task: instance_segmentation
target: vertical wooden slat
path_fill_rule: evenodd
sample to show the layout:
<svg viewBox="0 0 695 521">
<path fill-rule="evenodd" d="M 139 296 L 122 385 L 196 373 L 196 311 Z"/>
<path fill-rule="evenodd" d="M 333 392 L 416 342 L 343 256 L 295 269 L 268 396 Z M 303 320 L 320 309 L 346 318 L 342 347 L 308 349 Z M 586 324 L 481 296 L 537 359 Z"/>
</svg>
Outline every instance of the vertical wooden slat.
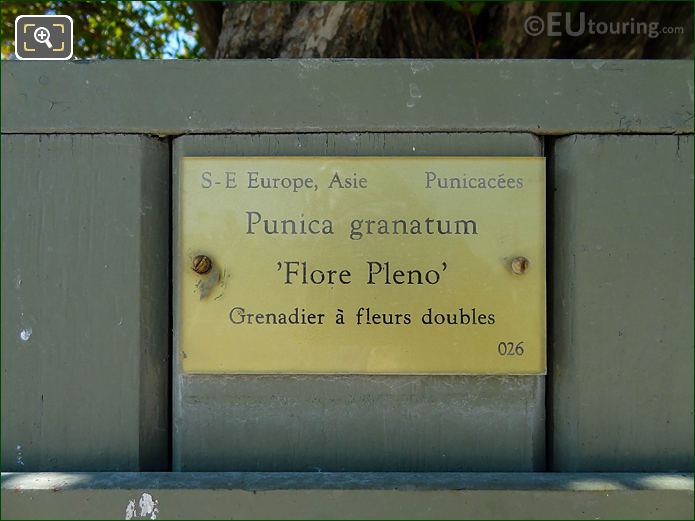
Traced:
<svg viewBox="0 0 695 521">
<path fill-rule="evenodd" d="M 2 135 L 2 469 L 8 471 L 75 470 L 150 470 L 166 468 L 168 429 L 168 304 L 169 154 L 167 141 L 135 135 Z"/>
</svg>

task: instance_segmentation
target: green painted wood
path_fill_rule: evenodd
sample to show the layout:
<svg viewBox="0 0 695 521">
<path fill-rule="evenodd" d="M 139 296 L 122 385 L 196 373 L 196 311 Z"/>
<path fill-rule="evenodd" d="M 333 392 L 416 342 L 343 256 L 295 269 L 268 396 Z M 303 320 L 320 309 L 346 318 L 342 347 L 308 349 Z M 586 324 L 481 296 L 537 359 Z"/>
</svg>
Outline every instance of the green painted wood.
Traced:
<svg viewBox="0 0 695 521">
<path fill-rule="evenodd" d="M 541 134 L 600 133 L 692 133 L 693 61 L 587 60 L 300 60 L 125 61 L 109 60 L 93 62 L 2 62 L 2 132 L 115 132 L 160 134 L 254 132 L 397 131 L 521 131 Z"/>
<path fill-rule="evenodd" d="M 569 136 L 556 142 L 553 155 L 554 184 L 552 344 L 551 363 L 553 469 L 561 471 L 686 471 L 693 467 L 693 136 L 585 136 Z"/>
<path fill-rule="evenodd" d="M 136 135 L 2 135 L 2 469 L 7 470 L 154 470 L 167 468 L 168 412 L 169 163 L 168 142 Z"/>
<path fill-rule="evenodd" d="M 693 501 L 693 476 L 672 474 L 451 473 L 145 473 L 53 474 L 49 473 L 7 474 L 2 475 L 2 517 L 16 519 L 282 519 L 612 519 L 692 519 Z"/>
<path fill-rule="evenodd" d="M 182 375 L 177 361 L 177 309 L 174 305 L 174 384 L 173 466 L 174 470 L 255 471 L 489 471 L 493 470 L 520 471 L 543 470 L 545 462 L 545 376 L 494 376 L 240 375 Z M 176 187 L 180 157 L 192 155 L 541 155 L 540 140 L 528 134 L 344 134 L 191 136 L 174 139 L 174 238 L 177 234 L 177 207 Z M 179 268 L 174 254 L 174 272 Z"/>
</svg>

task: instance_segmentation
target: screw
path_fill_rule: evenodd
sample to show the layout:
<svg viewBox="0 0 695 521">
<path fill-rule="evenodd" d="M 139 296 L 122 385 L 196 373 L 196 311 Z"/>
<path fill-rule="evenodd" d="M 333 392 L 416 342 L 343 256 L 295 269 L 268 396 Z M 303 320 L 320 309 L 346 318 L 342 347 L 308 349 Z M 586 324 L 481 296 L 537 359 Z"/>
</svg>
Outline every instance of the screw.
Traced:
<svg viewBox="0 0 695 521">
<path fill-rule="evenodd" d="M 526 273 L 529 269 L 530 263 L 528 259 L 524 257 L 517 257 L 512 260 L 511 267 L 512 272 L 518 275 L 522 275 Z"/>
<path fill-rule="evenodd" d="M 205 255 L 198 255 L 194 257 L 192 264 L 192 268 L 196 273 L 201 274 L 205 274 L 209 272 L 212 267 L 212 260 Z"/>
</svg>

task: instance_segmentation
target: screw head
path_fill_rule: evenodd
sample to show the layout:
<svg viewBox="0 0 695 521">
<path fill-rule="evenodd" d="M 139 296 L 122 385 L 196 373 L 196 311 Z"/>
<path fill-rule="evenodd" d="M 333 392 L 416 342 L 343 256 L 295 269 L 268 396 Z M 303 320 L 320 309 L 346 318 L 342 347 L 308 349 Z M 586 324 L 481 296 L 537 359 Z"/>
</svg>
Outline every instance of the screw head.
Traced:
<svg viewBox="0 0 695 521">
<path fill-rule="evenodd" d="M 206 274 L 211 270 L 212 266 L 212 260 L 205 255 L 198 255 L 193 258 L 192 268 L 196 273 L 201 274 Z"/>
<path fill-rule="evenodd" d="M 511 263 L 511 268 L 512 272 L 518 275 L 522 275 L 526 273 L 530 267 L 530 263 L 528 259 L 524 257 L 520 256 L 513 259 Z"/>
</svg>

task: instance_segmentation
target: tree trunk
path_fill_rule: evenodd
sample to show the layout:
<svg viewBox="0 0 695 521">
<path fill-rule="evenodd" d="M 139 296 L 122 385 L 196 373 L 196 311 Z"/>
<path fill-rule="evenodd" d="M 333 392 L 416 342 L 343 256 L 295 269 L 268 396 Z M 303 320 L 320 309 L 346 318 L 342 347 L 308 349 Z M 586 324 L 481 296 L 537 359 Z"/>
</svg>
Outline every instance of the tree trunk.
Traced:
<svg viewBox="0 0 695 521">
<path fill-rule="evenodd" d="M 198 23 L 200 38 L 200 43 L 205 50 L 207 58 L 214 58 L 222 26 L 222 19 L 224 8 L 222 4 L 215 2 L 192 2 L 191 7 Z"/>
<path fill-rule="evenodd" d="M 307 2 L 303 3 L 265 2 L 236 2 L 227 4 L 221 17 L 214 9 L 194 6 L 201 33 L 201 40 L 209 56 L 220 58 L 368 58 L 372 57 L 401 58 L 684 58 L 693 56 L 693 17 L 691 4 L 678 2 L 638 3 L 606 2 L 587 2 L 567 4 L 560 2 L 474 2 Z M 656 37 L 633 31 L 626 34 L 587 34 L 573 36 L 564 31 L 565 16 L 571 16 L 572 28 L 577 29 L 581 16 L 598 23 L 659 23 L 663 26 L 682 27 L 682 34 L 660 34 Z M 547 23 L 549 13 L 560 13 L 563 26 L 562 36 L 528 35 L 524 24 L 529 17 L 537 16 Z M 218 26 L 210 20 L 221 20 Z"/>
</svg>

